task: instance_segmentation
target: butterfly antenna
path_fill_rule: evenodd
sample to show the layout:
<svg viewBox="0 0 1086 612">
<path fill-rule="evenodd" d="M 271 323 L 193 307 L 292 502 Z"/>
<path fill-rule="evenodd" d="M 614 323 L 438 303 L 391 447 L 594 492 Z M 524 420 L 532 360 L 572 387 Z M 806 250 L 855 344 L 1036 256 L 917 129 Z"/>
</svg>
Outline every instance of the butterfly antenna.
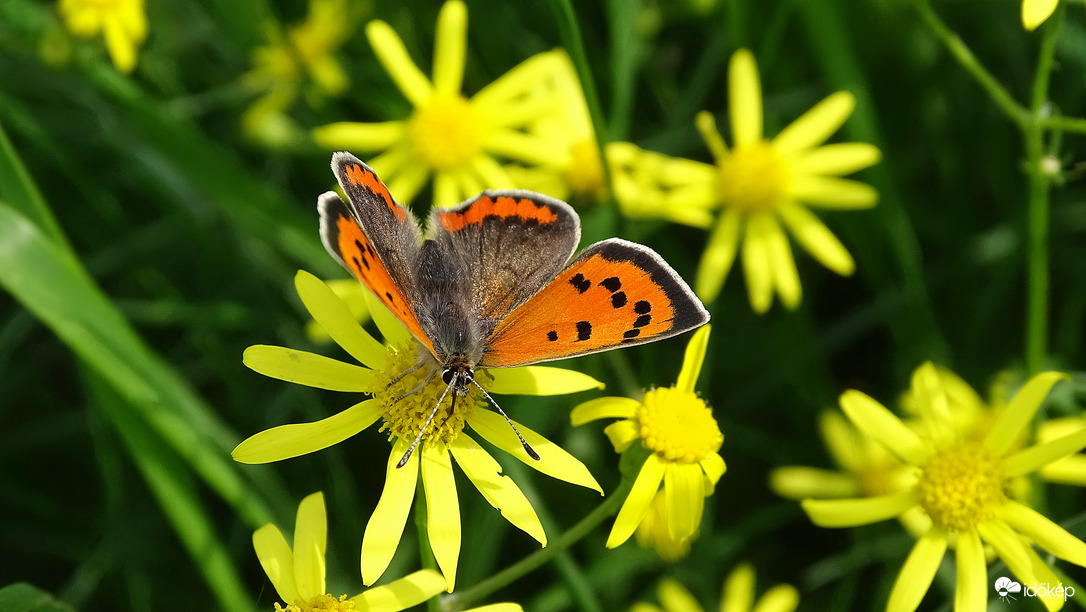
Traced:
<svg viewBox="0 0 1086 612">
<path fill-rule="evenodd" d="M 392 400 L 392 404 L 398 403 L 401 400 L 408 396 L 413 394 L 429 384 L 436 374 L 437 370 L 432 368 L 428 375 L 421 383 Z M 413 368 L 404 374 L 405 375 L 422 367 L 421 364 Z M 386 389 L 397 381 L 398 380 L 392 380 L 386 388 Z M 402 380 L 403 375 L 399 376 Z"/>
<path fill-rule="evenodd" d="M 472 379 L 472 383 L 482 392 L 495 407 L 499 413 L 503 416 L 518 438 L 526 453 L 534 460 L 540 460 L 538 453 L 530 446 L 512 421 L 506 414 L 494 399 L 479 383 Z"/>
<path fill-rule="evenodd" d="M 422 436 L 429 427 L 446 395 L 456 382 L 458 374 L 454 373 L 452 379 L 446 387 L 424 424 L 408 449 L 400 460 L 397 465 L 397 469 L 402 468 L 406 463 L 421 440 Z M 453 406 L 455 406 L 455 393 L 453 399 Z"/>
</svg>

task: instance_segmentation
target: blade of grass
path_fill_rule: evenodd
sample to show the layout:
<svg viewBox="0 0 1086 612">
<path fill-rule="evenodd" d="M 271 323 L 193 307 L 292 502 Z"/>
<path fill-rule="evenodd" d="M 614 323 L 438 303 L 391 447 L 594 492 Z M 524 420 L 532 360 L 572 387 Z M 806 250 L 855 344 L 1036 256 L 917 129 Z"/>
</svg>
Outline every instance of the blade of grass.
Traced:
<svg viewBox="0 0 1086 612">
<path fill-rule="evenodd" d="M 138 469 L 167 517 L 218 601 L 221 610 L 249 610 L 254 608 L 224 543 L 217 535 L 209 519 L 210 514 L 200 502 L 198 492 L 186 467 L 168 447 L 162 444 L 161 438 L 141 421 L 138 410 L 125 402 L 101 376 L 83 366 L 83 379 L 94 408 L 101 410 L 119 431 Z"/>
</svg>

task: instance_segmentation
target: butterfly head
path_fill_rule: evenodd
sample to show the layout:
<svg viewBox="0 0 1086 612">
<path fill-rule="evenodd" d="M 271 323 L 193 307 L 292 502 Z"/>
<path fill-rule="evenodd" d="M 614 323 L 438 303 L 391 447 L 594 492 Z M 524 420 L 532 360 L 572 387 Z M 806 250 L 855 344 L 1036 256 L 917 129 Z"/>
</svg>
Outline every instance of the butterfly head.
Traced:
<svg viewBox="0 0 1086 612">
<path fill-rule="evenodd" d="M 462 397 L 466 395 L 470 389 L 474 380 L 474 370 L 472 361 L 465 354 L 455 354 L 448 357 L 441 368 L 441 377 L 443 382 L 450 387 L 457 396 Z"/>
</svg>

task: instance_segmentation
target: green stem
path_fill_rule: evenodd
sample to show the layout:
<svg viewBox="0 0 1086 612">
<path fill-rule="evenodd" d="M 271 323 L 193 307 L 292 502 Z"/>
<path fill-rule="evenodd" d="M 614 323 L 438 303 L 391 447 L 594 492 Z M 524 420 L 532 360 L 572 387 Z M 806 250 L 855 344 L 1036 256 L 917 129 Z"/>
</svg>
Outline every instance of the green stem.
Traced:
<svg viewBox="0 0 1086 612">
<path fill-rule="evenodd" d="M 598 506 L 588 515 L 544 548 L 527 556 L 511 566 L 467 589 L 453 593 L 444 600 L 445 610 L 462 610 L 469 605 L 484 598 L 548 562 L 577 542 L 606 519 L 616 513 L 626 498 L 633 483 L 633 479 L 624 477 L 616 489 Z"/>
<path fill-rule="evenodd" d="M 996 104 L 1015 124 L 1024 130 L 1029 120 L 1024 109 L 1014 99 L 1007 90 L 1003 88 L 992 74 L 988 72 L 957 34 L 952 31 L 935 13 L 928 0 L 916 0 L 916 7 L 921 16 L 955 58 L 989 95 Z"/>
<path fill-rule="evenodd" d="M 1040 49 L 1027 122 L 1023 126 L 1028 176 L 1028 245 L 1027 254 L 1028 286 L 1025 340 L 1025 361 L 1027 374 L 1035 374 L 1043 368 L 1047 349 L 1048 279 L 1049 176 L 1042 167 L 1044 134 L 1045 130 L 1042 115 L 1044 113 L 1057 38 L 1063 15 L 1063 6 L 1059 6 L 1043 27 Z"/>
<path fill-rule="evenodd" d="M 1086 119 L 1060 116 L 1049 116 L 1051 117 L 1040 118 L 1039 122 L 1043 129 L 1050 130 L 1080 133 L 1086 133 Z"/>
<path fill-rule="evenodd" d="M 587 57 L 584 48 L 576 16 L 570 0 L 551 0 L 551 6 L 556 18 L 561 38 L 577 72 L 583 91 L 595 134 L 597 147 L 605 182 L 609 193 L 613 193 L 611 172 L 605 153 L 609 135 Z"/>
</svg>

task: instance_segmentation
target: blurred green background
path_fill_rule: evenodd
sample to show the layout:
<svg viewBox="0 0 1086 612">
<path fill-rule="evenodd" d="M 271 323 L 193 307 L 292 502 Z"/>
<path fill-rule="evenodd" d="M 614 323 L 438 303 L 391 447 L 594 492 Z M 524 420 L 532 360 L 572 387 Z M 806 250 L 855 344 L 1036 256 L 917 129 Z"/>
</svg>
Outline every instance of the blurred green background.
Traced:
<svg viewBox="0 0 1086 612">
<path fill-rule="evenodd" d="M 148 1 L 149 33 L 130 76 L 115 69 L 100 39 L 68 34 L 52 2 L 0 1 L 0 410 L 0 585 L 27 581 L 80 610 L 162 610 L 270 607 L 276 596 L 252 553 L 251 532 L 269 519 L 289 530 L 298 499 L 323 489 L 330 511 L 330 582 L 333 592 L 358 593 L 358 545 L 379 493 L 388 449 L 384 436 L 370 430 L 326 451 L 267 466 L 237 466 L 228 453 L 243 438 L 273 425 L 319 419 L 347 406 L 351 399 L 261 377 L 241 365 L 241 351 L 254 343 L 279 344 L 343 357 L 338 347 L 313 344 L 304 334 L 306 314 L 292 288 L 299 267 L 325 278 L 345 277 L 318 242 L 315 198 L 333 185 L 328 152 L 305 140 L 275 147 L 243 131 L 241 117 L 262 94 L 242 79 L 272 26 L 283 29 L 306 18 L 306 2 Z M 711 308 L 714 328 L 700 387 L 726 435 L 721 453 L 728 464 L 689 558 L 671 565 L 635 543 L 605 551 L 606 527 L 595 530 L 560 562 L 580 566 L 605 611 L 650 598 L 659 575 L 677 576 L 706 606 L 715 606 L 725 573 L 742 558 L 754 561 L 761 586 L 787 581 L 801 589 L 803 609 L 872 609 L 881 606 L 912 540 L 893 522 L 838 532 L 813 527 L 795 503 L 778 498 L 766 488 L 767 470 L 785 464 L 830 466 L 816 429 L 817 417 L 846 388 L 857 388 L 891 405 L 924 359 L 949 366 L 982 392 L 1000 370 L 1021 371 L 1024 338 L 1026 191 L 1021 134 L 945 49 L 909 1 L 631 2 L 608 0 L 574 6 L 611 138 L 672 155 L 712 161 L 692 123 L 695 112 L 709 109 L 724 126 L 727 59 L 740 46 L 753 50 L 761 72 L 769 136 L 833 91 L 849 90 L 859 98 L 855 113 L 833 140 L 871 142 L 883 151 L 883 162 L 855 177 L 876 187 L 881 200 L 875 210 L 820 215 L 857 259 L 857 274 L 843 279 L 797 254 L 805 298 L 799 309 L 752 313 L 737 269 Z M 349 35 L 337 53 L 351 83 L 342 97 L 301 92 L 285 113 L 302 131 L 336 121 L 377 121 L 404 117 L 411 109 L 377 63 L 361 29 L 370 18 L 389 22 L 428 74 L 438 2 L 352 2 Z M 1068 181 L 1052 191 L 1048 367 L 1077 371 L 1086 363 L 1086 197 L 1079 181 L 1082 140 L 1071 134 L 1053 144 Z M 466 92 L 474 92 L 529 56 L 564 44 L 551 4 L 470 0 Z M 933 7 L 1017 100 L 1028 101 L 1040 35 L 1022 31 L 1017 1 L 945 0 Z M 568 408 L 596 394 L 508 399 L 506 411 L 582 458 L 608 492 L 618 482 L 617 461 L 599 426 L 568 427 Z M 463 486 L 464 541 L 458 585 L 468 586 L 536 549 L 535 543 L 506 524 L 469 486 Z M 622 219 L 611 205 L 580 207 L 586 237 L 621 236 L 653 246 L 688 280 L 694 274 L 707 232 L 661 222 Z M 673 341 L 562 363 L 608 382 L 608 395 L 673 383 L 686 340 Z M 1069 6 L 1058 41 L 1050 99 L 1068 116 L 1086 110 L 1086 27 L 1081 2 Z M 552 538 L 587 513 L 599 497 L 522 469 L 507 457 L 499 458 L 537 505 Z M 492 601 L 518 601 L 531 610 L 574 609 L 573 588 L 549 565 L 500 592 Z M 1080 537 L 1085 533 L 1083 492 L 1063 487 L 1050 498 L 1051 515 Z M 411 526 L 386 581 L 418 568 Z M 1077 385 L 1049 408 L 1057 413 L 1074 411 Z M 426 192 L 413 205 L 421 218 L 429 201 Z M 926 601 L 947 609 L 937 592 Z"/>
</svg>

